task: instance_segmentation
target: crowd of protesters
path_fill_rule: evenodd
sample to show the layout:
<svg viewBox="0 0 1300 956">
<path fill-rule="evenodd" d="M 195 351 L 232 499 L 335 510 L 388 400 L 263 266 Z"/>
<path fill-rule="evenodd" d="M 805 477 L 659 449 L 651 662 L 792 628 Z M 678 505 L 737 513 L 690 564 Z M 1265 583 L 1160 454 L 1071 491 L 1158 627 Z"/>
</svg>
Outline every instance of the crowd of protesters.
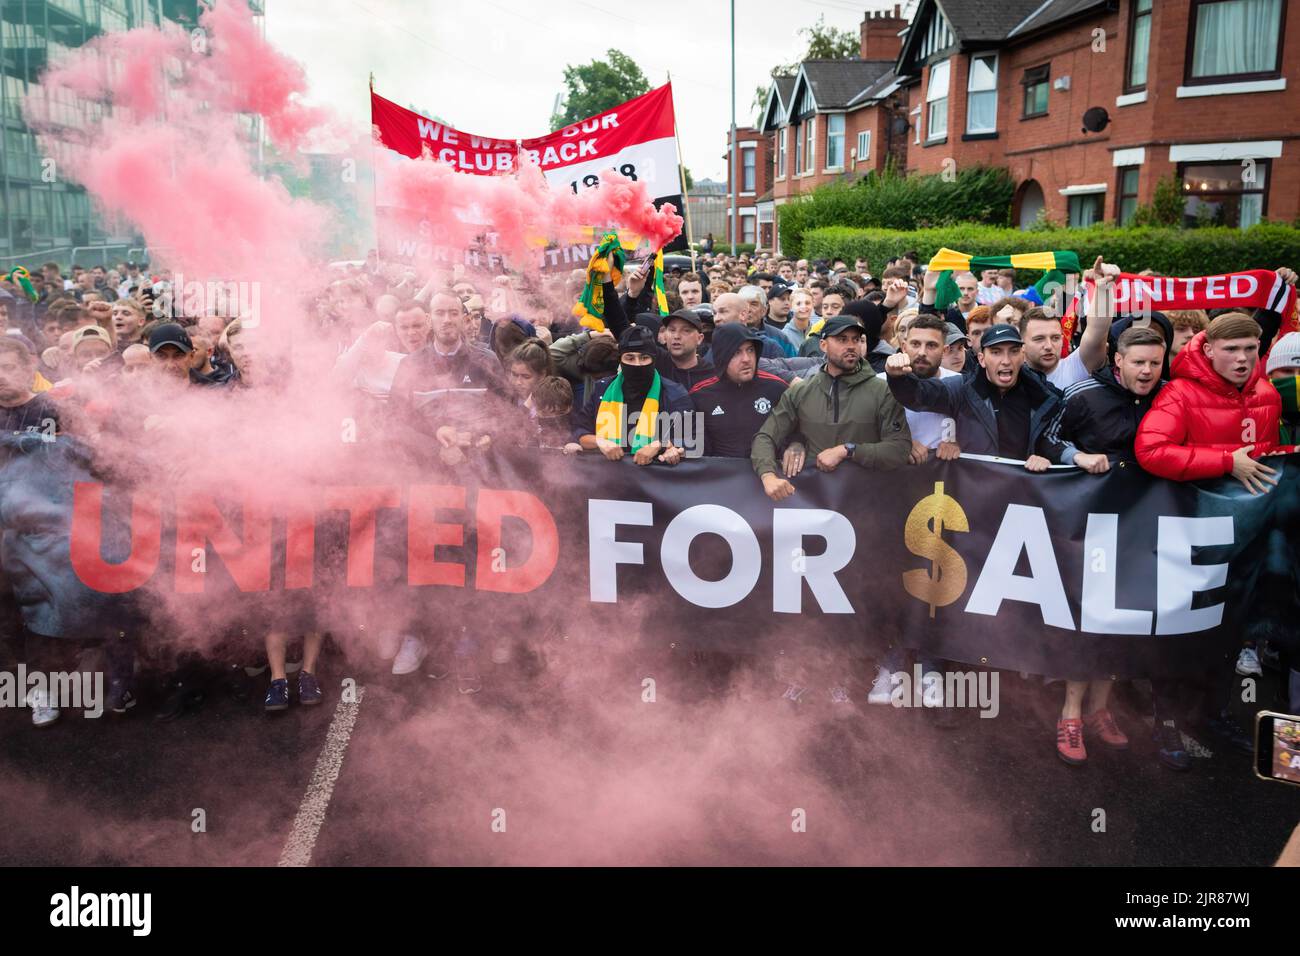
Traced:
<svg viewBox="0 0 1300 956">
<path fill-rule="evenodd" d="M 670 468 L 689 455 L 749 458 L 765 494 L 777 502 L 798 493 L 792 479 L 806 468 L 892 470 L 967 454 L 1019 461 L 1029 473 L 1070 465 L 1095 475 L 1126 462 L 1177 482 L 1231 475 L 1253 494 L 1266 493 L 1277 478 L 1263 456 L 1293 443 L 1300 424 L 1300 332 L 1278 336 L 1283 317 L 1266 311 L 1217 310 L 1115 315 L 1112 288 L 1120 268 L 1099 259 L 1086 272 L 1096 289 L 1074 329 L 1062 325 L 1063 298 L 1044 300 L 1014 268 L 954 275 L 961 298 L 941 311 L 936 305 L 938 278 L 913 251 L 881 263 L 793 260 L 767 254 L 731 256 L 711 250 L 693 259 L 672 256 L 660 277 L 652 259 L 596 270 L 603 310 L 596 327 L 580 324 L 571 308 L 595 272 L 584 269 L 534 282 L 451 269 L 424 276 L 373 256 L 334 278 L 317 304 L 317 319 L 337 348 L 332 385 L 353 392 L 370 415 L 411 427 L 450 466 L 507 442 Z M 1 283 L 0 433 L 72 431 L 89 401 L 120 401 L 143 378 L 178 388 L 241 390 L 267 380 L 277 369 L 240 317 L 218 309 L 187 317 L 159 307 L 172 276 L 131 261 L 114 267 L 32 270 L 35 304 L 12 282 Z M 1175 770 L 1191 766 L 1182 731 L 1187 725 L 1247 751 L 1253 742 L 1226 710 L 1227 671 L 1192 680 L 1152 680 L 1155 741 L 1160 762 Z M 268 626 L 264 660 L 229 665 L 231 687 L 246 696 L 257 673 L 269 670 L 266 711 L 319 703 L 325 696 L 315 671 L 324 636 Z M 1056 751 L 1070 765 L 1086 762 L 1086 742 L 1123 751 L 1130 740 L 1109 706 L 1111 681 L 1064 681 Z M 386 637 L 392 674 L 451 677 L 462 694 L 482 689 L 481 650 L 471 636 L 442 649 L 411 624 Z M 155 716 L 169 720 L 197 708 L 213 685 L 211 670 L 179 661 L 165 682 Z M 1300 707 L 1300 672 L 1266 646 L 1249 643 L 1225 666 L 1249 677 L 1275 665 L 1288 678 L 1293 709 Z M 899 646 L 878 661 L 865 704 L 888 704 L 910 652 Z M 130 666 L 110 681 L 109 710 L 123 714 L 137 703 Z M 920 659 L 927 700 L 942 692 L 945 660 Z M 292 694 L 287 646 L 298 635 L 305 643 Z M 701 423 L 693 445 L 667 425 L 686 415 Z M 845 680 L 828 688 L 833 707 L 859 702 Z M 53 723 L 57 708 L 31 701 L 34 723 Z M 790 682 L 781 696 L 799 702 L 808 688 Z M 1251 440 L 1243 441 L 1242 416 L 1253 421 Z M 491 648 L 493 662 L 508 660 L 508 651 Z"/>
</svg>

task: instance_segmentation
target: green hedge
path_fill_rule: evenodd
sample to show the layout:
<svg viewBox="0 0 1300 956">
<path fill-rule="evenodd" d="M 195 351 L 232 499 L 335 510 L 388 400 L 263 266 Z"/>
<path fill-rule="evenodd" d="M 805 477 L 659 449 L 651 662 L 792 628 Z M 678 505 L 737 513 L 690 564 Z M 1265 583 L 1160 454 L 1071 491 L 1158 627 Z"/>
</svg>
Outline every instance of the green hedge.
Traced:
<svg viewBox="0 0 1300 956">
<path fill-rule="evenodd" d="M 879 175 L 873 173 L 854 183 L 837 182 L 818 187 L 805 196 L 776 208 L 783 251 L 792 257 L 809 256 L 802 239 L 814 229 L 831 226 L 908 230 L 953 226 L 966 222 L 1008 227 L 1015 185 L 1007 170 L 1001 168 L 973 167 L 961 170 L 951 181 L 940 174 L 904 177 L 890 169 Z"/>
<path fill-rule="evenodd" d="M 1246 230 L 1226 228 L 1179 229 L 1169 228 L 1119 228 L 1106 224 L 1083 229 L 1022 230 L 974 225 L 912 231 L 893 231 L 835 226 L 811 230 L 804 238 L 803 255 L 810 259 L 843 259 L 852 264 L 855 257 L 865 257 L 877 275 L 888 259 L 914 249 L 926 260 L 942 247 L 976 255 L 1004 255 L 1054 250 L 1075 251 L 1086 267 L 1100 254 L 1129 273 L 1149 269 L 1159 274 L 1179 276 L 1210 275 L 1256 268 L 1300 267 L 1300 229 L 1278 223 L 1262 223 Z"/>
</svg>

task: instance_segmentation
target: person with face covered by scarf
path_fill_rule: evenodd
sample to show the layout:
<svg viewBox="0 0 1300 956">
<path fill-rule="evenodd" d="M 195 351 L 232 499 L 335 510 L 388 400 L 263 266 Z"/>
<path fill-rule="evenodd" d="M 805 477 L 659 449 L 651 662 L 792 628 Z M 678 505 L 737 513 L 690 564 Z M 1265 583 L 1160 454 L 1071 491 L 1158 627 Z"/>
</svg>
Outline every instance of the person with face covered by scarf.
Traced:
<svg viewBox="0 0 1300 956">
<path fill-rule="evenodd" d="M 638 465 L 646 465 L 656 461 L 672 465 L 682 460 L 683 449 L 674 443 L 666 425 L 672 422 L 683 422 L 693 411 L 692 401 L 682 386 L 661 376 L 653 364 L 657 347 L 653 333 L 641 326 L 631 326 L 619 338 L 620 365 L 616 375 L 598 380 L 585 398 L 582 408 L 574 411 L 573 438 L 584 450 L 599 450 L 609 461 L 619 461 L 629 449 Z M 664 411 L 669 415 L 667 421 L 660 417 Z"/>
</svg>

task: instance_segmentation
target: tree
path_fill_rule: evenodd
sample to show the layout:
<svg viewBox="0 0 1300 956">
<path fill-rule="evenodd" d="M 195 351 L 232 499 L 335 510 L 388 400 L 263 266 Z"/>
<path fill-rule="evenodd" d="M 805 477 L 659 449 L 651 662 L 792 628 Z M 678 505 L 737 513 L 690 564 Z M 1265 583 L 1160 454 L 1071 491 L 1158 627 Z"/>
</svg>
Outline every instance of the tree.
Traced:
<svg viewBox="0 0 1300 956">
<path fill-rule="evenodd" d="M 858 35 L 849 30 L 825 26 L 824 15 L 820 15 L 817 22 L 812 28 L 803 28 L 798 32 L 810 42 L 804 59 L 826 59 L 837 60 L 858 58 L 860 51 L 860 40 Z"/>
<path fill-rule="evenodd" d="M 1176 174 L 1171 173 L 1157 181 L 1152 203 L 1138 207 L 1135 211 L 1132 224 L 1140 226 L 1145 225 L 1171 227 L 1181 227 L 1184 223 L 1184 215 L 1185 201 L 1182 195 L 1181 183 Z"/>
<path fill-rule="evenodd" d="M 687 192 L 692 191 L 694 184 L 693 178 L 689 169 L 683 165 L 682 168 L 682 174 L 685 181 L 685 188 Z"/>
<path fill-rule="evenodd" d="M 812 59 L 822 59 L 841 60 L 858 58 L 860 53 L 860 41 L 858 36 L 851 31 L 824 25 L 824 15 L 820 15 L 815 26 L 800 29 L 797 33 L 808 41 L 808 46 L 804 55 L 798 60 L 792 63 L 775 66 L 770 72 L 773 79 L 779 76 L 787 76 L 796 74 L 802 61 Z"/>
<path fill-rule="evenodd" d="M 615 49 L 609 49 L 604 60 L 595 60 L 583 66 L 566 65 L 564 72 L 566 91 L 563 108 L 551 117 L 551 128 L 555 130 L 602 112 L 649 91 L 649 83 L 640 68 L 630 57 Z"/>
</svg>

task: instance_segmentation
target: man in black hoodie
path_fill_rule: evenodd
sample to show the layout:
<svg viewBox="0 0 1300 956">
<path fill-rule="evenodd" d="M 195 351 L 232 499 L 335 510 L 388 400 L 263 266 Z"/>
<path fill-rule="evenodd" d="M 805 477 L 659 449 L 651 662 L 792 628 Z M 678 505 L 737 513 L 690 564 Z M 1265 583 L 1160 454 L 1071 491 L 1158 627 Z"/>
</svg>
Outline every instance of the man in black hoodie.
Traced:
<svg viewBox="0 0 1300 956">
<path fill-rule="evenodd" d="M 717 328 L 713 336 L 712 354 L 718 373 L 698 383 L 690 392 L 690 397 L 704 424 L 704 454 L 708 456 L 744 458 L 750 457 L 754 437 L 768 417 L 787 387 L 782 378 L 758 368 L 759 351 L 763 341 L 762 335 L 740 323 L 730 323 Z"/>
<path fill-rule="evenodd" d="M 1136 462 L 1134 444 L 1139 422 L 1149 409 L 1162 384 L 1161 376 L 1167 344 L 1161 333 L 1152 327 L 1129 327 L 1119 337 L 1113 366 L 1107 366 L 1065 390 L 1066 409 L 1057 426 L 1060 439 L 1078 449 L 1064 460 L 1096 475 L 1108 471 L 1112 460 Z"/>
</svg>

